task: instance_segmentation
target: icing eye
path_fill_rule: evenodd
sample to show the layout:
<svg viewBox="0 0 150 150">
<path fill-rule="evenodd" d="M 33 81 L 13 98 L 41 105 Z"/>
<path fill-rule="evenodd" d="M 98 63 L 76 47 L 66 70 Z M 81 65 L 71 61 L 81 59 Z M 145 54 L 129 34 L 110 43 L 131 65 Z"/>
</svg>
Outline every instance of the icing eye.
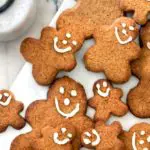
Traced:
<svg viewBox="0 0 150 150">
<path fill-rule="evenodd" d="M 121 23 L 122 27 L 126 28 L 124 27 L 126 27 L 126 23 Z"/>
<path fill-rule="evenodd" d="M 72 43 L 75 47 L 77 45 L 77 41 L 73 40 L 75 41 L 72 41 Z"/>
<path fill-rule="evenodd" d="M 147 139 L 147 143 L 148 141 L 150 144 L 150 135 Z"/>
<path fill-rule="evenodd" d="M 71 38 L 71 34 L 70 33 L 66 33 L 66 37 L 69 38 Z"/>
<path fill-rule="evenodd" d="M 9 93 L 4 93 L 4 96 L 9 97 Z"/>
<path fill-rule="evenodd" d="M 69 133 L 66 135 L 70 138 L 72 138 L 72 134 L 70 133 Z"/>
<path fill-rule="evenodd" d="M 64 133 L 68 130 L 65 128 L 61 128 L 61 132 Z"/>
<path fill-rule="evenodd" d="M 1 93 L 0 96 L 0 101 L 2 99 L 3 95 Z"/>
<path fill-rule="evenodd" d="M 132 31 L 134 31 L 134 27 L 133 26 L 129 26 L 129 30 Z"/>
<path fill-rule="evenodd" d="M 107 87 L 107 82 L 105 80 L 103 83 L 103 87 Z"/>
<path fill-rule="evenodd" d="M 77 97 L 77 91 L 76 90 L 72 90 L 71 92 L 71 96 L 75 97 L 76 95 Z"/>
<path fill-rule="evenodd" d="M 62 94 L 64 94 L 65 91 L 64 87 L 60 87 L 59 92 Z"/>
<path fill-rule="evenodd" d="M 64 40 L 61 42 L 65 45 L 68 43 L 67 40 Z"/>
</svg>

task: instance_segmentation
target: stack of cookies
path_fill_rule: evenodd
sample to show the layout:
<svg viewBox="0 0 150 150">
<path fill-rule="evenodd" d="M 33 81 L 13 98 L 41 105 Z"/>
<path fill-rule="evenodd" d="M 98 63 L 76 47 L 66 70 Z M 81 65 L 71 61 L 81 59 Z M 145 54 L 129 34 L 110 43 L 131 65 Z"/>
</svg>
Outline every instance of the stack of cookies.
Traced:
<svg viewBox="0 0 150 150">
<path fill-rule="evenodd" d="M 63 12 L 58 19 L 56 28 L 50 27 L 46 27 L 42 30 L 40 39 L 28 38 L 21 43 L 21 52 L 26 61 L 31 62 L 33 76 L 36 82 L 43 86 L 50 86 L 46 100 L 38 100 L 32 103 L 28 108 L 24 119 L 18 114 L 23 110 L 23 105 L 15 100 L 14 96 L 8 91 L 0 91 L 0 107 L 1 115 L 0 132 L 4 131 L 11 124 L 14 128 L 19 129 L 23 127 L 26 121 L 31 125 L 32 131 L 28 133 L 22 134 L 15 138 L 11 145 L 11 150 L 78 150 L 82 147 L 91 148 L 98 150 L 150 150 L 150 124 L 144 123 L 135 124 L 128 132 L 123 130 L 121 124 L 116 121 L 109 125 L 106 122 L 113 116 L 123 117 L 129 111 L 138 118 L 150 118 L 150 76 L 150 24 L 148 17 L 150 10 L 150 0 L 77 0 L 76 6 Z M 60 71 L 70 71 L 74 69 L 77 63 L 75 53 L 80 50 L 85 40 L 93 37 L 96 43 L 85 52 L 83 60 L 87 70 L 98 73 L 104 72 L 107 79 L 101 79 L 95 82 L 93 86 L 93 96 L 88 100 L 83 86 L 71 78 L 66 76 L 61 78 L 55 78 Z M 123 95 L 123 90 L 113 87 L 112 83 L 121 84 L 128 81 L 131 75 L 135 75 L 139 80 L 138 85 L 128 93 L 127 104 L 123 103 L 121 99 Z M 93 120 L 86 115 L 88 105 L 96 110 Z M 126 12 L 132 12 L 133 17 L 126 17 Z M 4 113 L 7 118 L 2 117 Z"/>
</svg>

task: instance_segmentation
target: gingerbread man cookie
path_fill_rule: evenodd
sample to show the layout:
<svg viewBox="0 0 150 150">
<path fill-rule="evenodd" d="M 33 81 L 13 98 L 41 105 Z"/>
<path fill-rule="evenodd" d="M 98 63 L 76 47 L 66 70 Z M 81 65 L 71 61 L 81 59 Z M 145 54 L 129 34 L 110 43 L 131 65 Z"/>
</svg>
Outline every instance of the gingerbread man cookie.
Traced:
<svg viewBox="0 0 150 150">
<path fill-rule="evenodd" d="M 2 132 L 6 130 L 8 126 L 11 126 L 16 129 L 20 129 L 24 127 L 25 123 L 25 120 L 19 115 L 20 113 L 23 109 L 23 104 L 20 102 L 16 101 L 14 96 L 10 91 L 6 90 L 0 90 L 0 132 Z"/>
<path fill-rule="evenodd" d="M 26 119 L 33 129 L 37 129 L 41 130 L 43 128 L 48 125 L 55 127 L 63 123 L 68 123 L 73 126 L 75 127 L 76 133 L 76 137 L 73 141 L 73 146 L 75 150 L 79 149 L 81 145 L 80 137 L 82 132 L 88 128 L 93 127 L 93 123 L 91 119 L 86 116 L 87 105 L 87 101 L 85 91 L 81 84 L 78 83 L 72 79 L 68 77 L 62 77 L 64 78 L 57 79 L 51 86 L 49 90 L 48 96 L 48 100 L 43 101 L 45 100 L 36 101 L 29 106 L 26 113 Z"/>
<path fill-rule="evenodd" d="M 133 17 L 138 24 L 145 24 L 147 22 L 149 13 L 150 13 L 150 0 L 121 0 L 120 2 L 120 6 L 122 10 L 128 12 L 132 11 L 134 12 L 134 16 Z"/>
<path fill-rule="evenodd" d="M 67 27 L 62 29 L 58 31 L 52 27 L 48 27 L 44 28 L 41 34 L 41 38 L 39 40 L 31 38 L 28 38 L 23 41 L 21 47 L 21 52 L 23 56 L 26 60 L 27 61 L 33 64 L 33 68 L 32 72 L 35 79 L 39 84 L 46 85 L 50 84 L 55 78 L 58 72 L 63 70 L 64 71 L 71 71 L 76 65 L 76 60 L 74 54 L 77 50 L 79 50 L 82 45 L 83 41 L 83 37 L 77 33 L 81 31 L 73 31 L 74 27 L 72 26 L 71 28 Z"/>
<path fill-rule="evenodd" d="M 109 25 L 117 18 L 123 16 L 123 13 L 119 7 L 119 0 L 78 0 L 76 5 L 74 7 L 63 12 L 58 19 L 57 23 L 57 27 L 60 29 L 64 28 L 64 27 L 72 25 L 75 26 L 74 30 L 78 31 L 79 29 L 81 35 L 82 33 L 86 39 L 87 38 L 91 37 L 94 31 L 95 27 L 99 25 L 99 24 L 104 25 Z"/>
<path fill-rule="evenodd" d="M 141 38 L 143 42 L 142 53 L 140 57 L 140 58 L 133 62 L 132 67 L 133 72 L 140 80 L 137 86 L 131 90 L 129 94 L 128 93 L 128 98 L 127 102 L 132 113 L 138 117 L 145 118 L 149 118 L 150 116 L 150 91 L 149 93 L 150 87 L 150 35 L 150 23 L 149 21 L 145 27 L 142 27 L 141 34 Z"/>
<path fill-rule="evenodd" d="M 125 133 L 121 134 L 121 138 L 125 144 L 126 149 L 129 150 L 149 150 L 150 148 L 150 124 L 144 123 L 139 123 L 141 124 L 137 124 L 132 127 L 128 132 L 123 132 Z"/>
<path fill-rule="evenodd" d="M 100 120 L 107 121 L 109 118 L 111 114 L 118 116 L 122 116 L 126 114 L 128 110 L 128 108 L 121 100 L 122 95 L 122 90 L 117 88 L 113 88 L 111 84 L 106 80 L 98 80 L 94 85 L 93 89 L 94 95 L 89 101 L 89 106 L 90 106 L 96 109 L 96 113 L 94 118 L 96 122 L 97 121 Z"/>
<path fill-rule="evenodd" d="M 124 148 L 124 144 L 118 137 L 121 132 L 122 132 L 122 128 L 119 122 L 114 122 L 110 125 L 106 125 L 102 122 L 97 122 L 94 129 L 92 128 L 89 129 L 84 131 L 82 134 L 81 139 L 84 146 L 88 148 L 95 148 L 97 150 L 123 150 Z"/>
<path fill-rule="evenodd" d="M 123 18 L 119 18 L 110 26 L 100 26 L 96 29 L 94 33 L 94 37 L 96 41 L 96 44 L 89 49 L 85 54 L 84 58 L 85 64 L 87 69 L 94 72 L 104 72 L 108 79 L 116 83 L 122 83 L 127 81 L 131 75 L 130 62 L 139 57 L 140 53 L 140 48 L 134 41 L 138 34 L 138 28 L 134 20 L 130 19 L 131 18 L 121 17 Z"/>
</svg>

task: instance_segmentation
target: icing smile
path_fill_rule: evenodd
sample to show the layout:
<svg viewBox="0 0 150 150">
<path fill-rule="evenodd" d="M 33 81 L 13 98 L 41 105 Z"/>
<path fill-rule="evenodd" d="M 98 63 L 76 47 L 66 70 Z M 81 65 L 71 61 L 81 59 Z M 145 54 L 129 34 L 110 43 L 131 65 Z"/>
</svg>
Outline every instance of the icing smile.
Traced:
<svg viewBox="0 0 150 150">
<path fill-rule="evenodd" d="M 60 114 L 64 117 L 66 118 L 70 118 L 74 116 L 79 112 L 80 108 L 80 105 L 81 104 L 77 103 L 75 108 L 69 113 L 65 113 L 60 109 L 59 104 L 57 97 L 55 97 L 55 104 L 56 108 L 59 113 Z"/>
<path fill-rule="evenodd" d="M 0 101 L 0 106 L 1 105 L 4 106 L 8 106 L 11 101 L 12 97 L 7 93 L 4 93 L 4 96 L 8 97 L 6 101 L 4 102 Z M 3 95 L 0 94 L 0 100 L 2 99 Z"/>
<path fill-rule="evenodd" d="M 70 46 L 64 49 L 59 48 L 57 45 L 57 44 L 59 40 L 57 36 L 54 38 L 54 47 L 55 51 L 57 51 L 59 53 L 65 53 L 71 51 L 72 49 Z"/>
<path fill-rule="evenodd" d="M 92 140 L 86 139 L 88 138 L 83 139 L 85 144 L 87 145 L 90 144 L 93 146 L 97 146 L 100 142 L 101 139 L 99 135 L 95 129 L 92 130 L 93 135 L 97 136 L 96 137 L 96 140 L 92 142 L 90 141 Z M 89 132 L 85 132 L 85 134 L 87 137 L 91 137 L 92 136 Z"/>
<path fill-rule="evenodd" d="M 60 53 L 64 53 L 68 52 L 72 50 L 72 47 L 71 46 L 67 46 L 69 47 L 62 49 L 64 48 L 59 48 L 57 44 L 58 44 L 59 40 L 58 36 L 55 36 L 54 39 L 54 48 L 56 52 Z M 64 39 L 62 42 L 63 45 L 67 45 L 68 43 L 68 39 L 69 41 L 72 36 L 70 33 L 66 33 L 66 36 L 67 40 Z M 73 40 L 72 43 L 73 46 L 77 46 L 77 41 Z"/>
<path fill-rule="evenodd" d="M 120 44 L 126 44 L 132 41 L 133 39 L 130 35 L 128 39 L 123 41 L 122 39 L 121 41 L 121 39 L 118 32 L 118 28 L 116 26 L 115 29 L 115 33 L 116 37 Z"/>
<path fill-rule="evenodd" d="M 101 89 L 101 85 L 99 84 L 96 85 L 97 91 L 97 92 L 100 96 L 105 97 L 109 96 L 110 91 L 110 87 L 109 89 L 108 87 L 104 93 Z M 107 88 L 105 87 L 107 87 L 107 82 L 103 82 L 103 87 Z"/>
</svg>

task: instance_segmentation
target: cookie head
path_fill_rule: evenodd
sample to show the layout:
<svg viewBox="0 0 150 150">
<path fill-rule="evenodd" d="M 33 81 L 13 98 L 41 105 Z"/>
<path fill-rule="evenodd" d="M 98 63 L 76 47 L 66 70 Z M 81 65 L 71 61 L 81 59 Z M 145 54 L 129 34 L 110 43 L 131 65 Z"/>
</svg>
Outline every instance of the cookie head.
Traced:
<svg viewBox="0 0 150 150">
<path fill-rule="evenodd" d="M 73 133 L 71 128 L 68 128 L 64 126 L 62 126 L 62 127 L 57 130 L 59 131 L 54 132 L 53 135 L 53 139 L 54 143 L 59 145 L 63 145 L 67 144 L 71 142 L 74 136 L 74 131 Z"/>
<path fill-rule="evenodd" d="M 52 104 L 55 108 L 56 110 L 62 117 L 66 118 L 70 118 L 74 117 L 78 115 L 83 115 L 86 109 L 86 99 L 85 92 L 82 86 L 71 79 L 67 77 L 63 77 L 65 78 L 58 79 L 51 88 L 49 92 L 49 99 L 50 99 Z"/>
<path fill-rule="evenodd" d="M 113 25 L 115 29 L 115 35 L 117 39 L 120 44 L 125 44 L 129 43 L 135 39 L 137 37 L 138 33 L 138 27 L 133 19 L 128 18 L 124 17 L 121 18 L 116 20 Z"/>
<path fill-rule="evenodd" d="M 150 124 L 144 123 L 139 123 L 141 124 L 137 124 L 132 127 L 129 132 L 125 133 L 124 134 L 124 138 L 123 138 L 127 149 L 140 150 L 149 150 L 150 148 Z"/>
<path fill-rule="evenodd" d="M 11 102 L 13 98 L 14 100 L 14 96 L 11 92 L 10 94 L 10 91 L 5 90 L 1 90 L 0 93 L 0 106 L 5 107 L 7 107 Z"/>
<path fill-rule="evenodd" d="M 110 90 L 111 92 L 112 87 L 109 82 L 106 81 L 108 80 L 98 80 L 95 84 L 93 90 L 95 95 L 97 95 L 97 94 L 102 97 L 108 97 L 110 94 Z"/>
<path fill-rule="evenodd" d="M 75 33 L 68 29 L 66 30 L 67 29 L 62 29 L 54 36 L 53 40 L 54 42 L 54 46 L 53 46 L 55 51 L 62 54 L 69 52 L 73 53 L 77 51 L 81 46 L 83 42 L 82 36 L 81 35 L 77 36 L 76 34 L 78 33 Z"/>
<path fill-rule="evenodd" d="M 83 133 L 81 138 L 82 140 L 82 142 L 86 147 L 91 148 L 95 147 L 100 144 L 101 140 L 101 138 L 97 131 L 94 129 L 89 129 L 89 130 Z"/>
</svg>

